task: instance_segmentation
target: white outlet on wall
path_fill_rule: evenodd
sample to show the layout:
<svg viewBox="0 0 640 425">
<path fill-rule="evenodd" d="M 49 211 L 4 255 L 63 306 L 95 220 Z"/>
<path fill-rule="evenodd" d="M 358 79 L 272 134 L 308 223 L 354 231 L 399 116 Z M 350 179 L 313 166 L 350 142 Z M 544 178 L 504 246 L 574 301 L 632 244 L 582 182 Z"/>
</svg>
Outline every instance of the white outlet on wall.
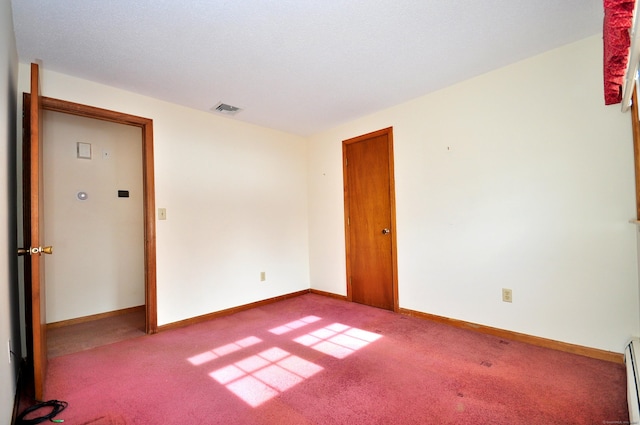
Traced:
<svg viewBox="0 0 640 425">
<path fill-rule="evenodd" d="M 502 301 L 512 303 L 512 290 L 507 288 L 502 288 Z"/>
<path fill-rule="evenodd" d="M 262 271 L 261 273 L 260 271 L 260 281 L 262 282 L 266 281 L 266 272 Z"/>
</svg>

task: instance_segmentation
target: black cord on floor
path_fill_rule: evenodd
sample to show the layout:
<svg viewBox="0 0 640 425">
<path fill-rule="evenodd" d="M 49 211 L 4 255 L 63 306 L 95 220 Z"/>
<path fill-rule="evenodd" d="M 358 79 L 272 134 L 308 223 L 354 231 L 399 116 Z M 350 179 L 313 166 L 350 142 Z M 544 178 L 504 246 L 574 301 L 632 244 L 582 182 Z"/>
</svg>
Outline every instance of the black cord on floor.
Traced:
<svg viewBox="0 0 640 425">
<path fill-rule="evenodd" d="M 17 418 L 17 425 L 23 425 L 38 424 L 47 421 L 58 422 L 57 420 L 53 420 L 53 418 L 67 407 L 68 403 L 64 401 L 54 400 L 51 400 L 39 403 L 24 410 Z M 45 415 L 28 419 L 24 419 L 26 415 L 43 408 L 51 408 L 51 411 Z"/>
</svg>

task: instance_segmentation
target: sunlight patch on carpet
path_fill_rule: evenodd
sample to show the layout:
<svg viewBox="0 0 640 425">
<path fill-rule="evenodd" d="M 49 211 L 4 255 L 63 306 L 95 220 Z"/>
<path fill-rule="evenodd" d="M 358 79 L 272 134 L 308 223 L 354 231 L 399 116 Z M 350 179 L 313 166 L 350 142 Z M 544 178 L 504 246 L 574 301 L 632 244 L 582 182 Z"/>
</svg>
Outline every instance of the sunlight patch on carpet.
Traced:
<svg viewBox="0 0 640 425">
<path fill-rule="evenodd" d="M 269 330 L 272 333 L 276 335 L 281 335 L 283 334 L 321 320 L 321 318 L 314 316 L 307 316 L 307 317 L 294 321 L 290 322 L 286 324 Z"/>
<path fill-rule="evenodd" d="M 226 386 L 229 390 L 252 407 L 256 407 L 321 371 L 322 367 L 292 354 L 278 347 L 274 347 L 221 368 L 208 374 L 219 383 Z"/>
<path fill-rule="evenodd" d="M 254 355 L 249 354 L 237 361 L 242 350 L 267 341 L 251 336 L 215 348 L 193 356 L 186 359 L 195 367 L 214 361 L 224 361 L 223 357 L 235 353 L 229 360 L 208 374 L 211 378 L 252 407 L 257 407 L 325 369 L 322 366 L 295 355 L 277 346 L 273 346 Z M 268 330 L 268 332 L 279 337 L 297 329 L 298 337 L 291 336 L 283 337 L 288 341 L 292 340 L 305 347 L 338 359 L 342 359 L 378 340 L 382 335 L 338 323 L 312 329 L 301 329 L 322 319 L 316 316 L 308 316 Z M 254 353 L 260 349 L 253 347 L 250 353 Z"/>
<path fill-rule="evenodd" d="M 233 343 L 227 344 L 202 353 L 198 354 L 187 359 L 190 363 L 196 366 L 206 363 L 215 359 L 262 342 L 260 338 L 251 335 L 250 337 L 244 338 Z"/>
<path fill-rule="evenodd" d="M 294 341 L 298 343 L 339 359 L 342 359 L 382 337 L 381 335 L 338 323 L 335 323 L 326 327 L 314 331 L 294 339 Z"/>
</svg>

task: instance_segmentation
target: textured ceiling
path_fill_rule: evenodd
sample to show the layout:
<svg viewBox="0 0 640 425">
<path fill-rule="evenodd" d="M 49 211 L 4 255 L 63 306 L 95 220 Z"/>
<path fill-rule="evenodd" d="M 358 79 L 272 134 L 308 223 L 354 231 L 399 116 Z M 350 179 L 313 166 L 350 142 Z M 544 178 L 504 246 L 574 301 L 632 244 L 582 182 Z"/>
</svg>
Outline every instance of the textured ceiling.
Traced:
<svg viewBox="0 0 640 425">
<path fill-rule="evenodd" d="M 55 0 L 12 0 L 17 47 L 21 62 L 42 61 L 43 68 L 117 87 L 207 112 L 221 101 L 244 109 L 232 118 L 301 135 L 313 134 L 384 108 L 389 107 L 542 52 L 602 32 L 603 9 L 601 0 L 190 0 Z"/>
</svg>

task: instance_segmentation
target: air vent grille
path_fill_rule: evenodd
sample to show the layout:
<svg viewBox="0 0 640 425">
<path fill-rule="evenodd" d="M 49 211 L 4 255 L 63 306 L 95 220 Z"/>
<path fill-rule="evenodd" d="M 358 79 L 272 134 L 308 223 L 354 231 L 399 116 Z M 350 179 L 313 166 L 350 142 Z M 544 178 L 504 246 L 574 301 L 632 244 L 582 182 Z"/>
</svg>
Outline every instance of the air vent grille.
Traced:
<svg viewBox="0 0 640 425">
<path fill-rule="evenodd" d="M 238 107 L 223 103 L 224 102 L 219 102 L 217 105 L 210 109 L 215 112 L 226 115 L 234 115 L 241 111 L 242 109 Z"/>
</svg>

